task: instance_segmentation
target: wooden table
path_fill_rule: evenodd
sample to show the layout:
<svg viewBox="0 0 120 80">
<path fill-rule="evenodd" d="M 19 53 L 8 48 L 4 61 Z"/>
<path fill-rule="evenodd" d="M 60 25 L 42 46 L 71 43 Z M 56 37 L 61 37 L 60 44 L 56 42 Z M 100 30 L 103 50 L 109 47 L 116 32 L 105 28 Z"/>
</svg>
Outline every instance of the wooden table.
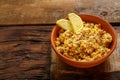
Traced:
<svg viewBox="0 0 120 80">
<path fill-rule="evenodd" d="M 51 74 L 51 80 L 120 80 L 120 42 L 120 9 L 120 0 L 68 0 L 17 0 L 0 0 L 0 80 L 49 80 Z M 114 52 L 106 62 L 96 67 L 88 69 L 77 69 L 70 66 L 69 66 L 61 61 L 55 54 L 53 50 L 51 50 L 50 35 L 52 29 L 55 24 L 55 20 L 66 17 L 66 15 L 71 12 L 77 13 L 83 13 L 92 14 L 100 17 L 106 20 L 110 23 L 112 24 L 116 31 L 118 37 L 118 41 L 117 46 Z"/>
</svg>

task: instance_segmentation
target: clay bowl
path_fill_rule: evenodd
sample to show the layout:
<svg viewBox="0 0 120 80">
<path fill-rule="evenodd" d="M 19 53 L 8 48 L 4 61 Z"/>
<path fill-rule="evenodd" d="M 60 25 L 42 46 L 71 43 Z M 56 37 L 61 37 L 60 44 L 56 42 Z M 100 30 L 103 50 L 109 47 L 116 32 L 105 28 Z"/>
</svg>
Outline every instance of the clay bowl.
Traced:
<svg viewBox="0 0 120 80">
<path fill-rule="evenodd" d="M 60 27 L 56 25 L 54 27 L 51 34 L 51 43 L 53 48 L 56 53 L 63 61 L 69 65 L 79 68 L 88 68 L 96 66 L 102 63 L 106 60 L 107 60 L 107 58 L 111 55 L 114 50 L 116 46 L 117 40 L 116 36 L 115 31 L 111 25 L 107 22 L 99 17 L 93 15 L 83 14 L 78 14 L 82 19 L 83 21 L 95 23 L 100 23 L 101 24 L 101 28 L 106 31 L 112 35 L 113 40 L 110 46 L 110 50 L 108 54 L 105 56 L 97 60 L 86 62 L 84 62 L 74 61 L 64 56 L 59 52 L 58 51 L 56 48 L 55 41 L 58 34 L 58 32 L 60 29 Z"/>
</svg>

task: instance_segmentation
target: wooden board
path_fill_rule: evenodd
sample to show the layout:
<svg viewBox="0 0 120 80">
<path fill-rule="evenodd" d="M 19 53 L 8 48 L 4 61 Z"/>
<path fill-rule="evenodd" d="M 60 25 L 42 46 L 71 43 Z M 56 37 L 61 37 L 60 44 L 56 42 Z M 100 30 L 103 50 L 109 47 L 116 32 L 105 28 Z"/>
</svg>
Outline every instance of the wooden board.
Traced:
<svg viewBox="0 0 120 80">
<path fill-rule="evenodd" d="M 72 67 L 68 65 L 59 59 L 59 58 L 56 54 L 52 48 L 51 56 L 52 58 L 51 72 L 51 76 L 52 80 L 75 80 L 76 77 L 76 80 L 120 80 L 120 76 L 117 75 L 120 75 L 120 27 L 115 27 L 117 34 L 117 44 L 116 48 L 111 56 L 103 63 L 97 66 L 92 68 L 84 69 L 80 68 L 80 69 Z M 110 77 L 111 76 L 113 77 Z M 107 78 L 109 79 L 106 79 Z"/>
<path fill-rule="evenodd" d="M 110 22 L 120 22 L 120 0 L 101 0 L 68 0 L 70 1 L 66 0 L 0 0 L 0 25 L 20 24 L 51 24 L 55 23 L 56 20 L 62 18 L 66 17 L 68 13 L 73 12 L 78 14 L 79 13 L 84 13 L 91 14 L 102 17 L 104 19 L 105 19 Z"/>
<path fill-rule="evenodd" d="M 53 26 L 13 26 L 9 27 L 5 26 L 7 27 L 0 27 L 0 80 L 40 80 L 47 80 L 49 79 L 50 69 L 50 50 L 51 52 L 50 45 L 50 35 L 52 27 Z"/>
</svg>

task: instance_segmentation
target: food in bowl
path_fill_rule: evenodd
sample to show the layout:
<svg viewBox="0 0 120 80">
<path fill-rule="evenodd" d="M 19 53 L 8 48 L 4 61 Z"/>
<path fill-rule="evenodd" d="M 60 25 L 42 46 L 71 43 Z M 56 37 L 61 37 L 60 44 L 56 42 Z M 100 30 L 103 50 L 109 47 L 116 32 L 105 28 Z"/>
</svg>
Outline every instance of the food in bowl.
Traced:
<svg viewBox="0 0 120 80">
<path fill-rule="evenodd" d="M 60 25 L 58 26 L 62 28 L 60 29 L 57 37 L 55 42 L 57 50 L 63 55 L 68 58 L 75 61 L 86 62 L 93 61 L 101 58 L 106 55 L 107 55 L 107 54 L 110 50 L 109 45 L 110 45 L 112 41 L 112 37 L 111 34 L 107 33 L 105 30 L 101 29 L 101 24 L 99 24 L 88 22 L 82 21 L 82 19 L 77 15 L 73 13 L 69 13 L 71 14 L 68 14 L 68 19 L 61 19 L 56 22 L 57 25 Z"/>
</svg>

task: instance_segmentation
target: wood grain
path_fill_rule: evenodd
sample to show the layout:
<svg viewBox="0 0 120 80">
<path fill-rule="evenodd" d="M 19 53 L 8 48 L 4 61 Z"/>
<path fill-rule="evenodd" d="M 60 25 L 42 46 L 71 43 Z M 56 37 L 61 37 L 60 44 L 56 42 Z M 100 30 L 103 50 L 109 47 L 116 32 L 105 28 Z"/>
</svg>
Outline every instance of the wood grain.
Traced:
<svg viewBox="0 0 120 80">
<path fill-rule="evenodd" d="M 102 17 L 104 19 L 105 19 L 110 22 L 120 22 L 120 0 L 91 0 L 93 1 L 89 0 L 56 0 L 0 0 L 0 25 L 20 24 L 51 24 L 55 23 L 56 20 L 62 18 L 66 17 L 68 13 L 73 12 L 77 13 L 82 13 L 91 14 Z"/>
<path fill-rule="evenodd" d="M 68 65 L 62 61 L 60 59 L 56 54 L 52 48 L 51 58 L 52 57 L 51 73 L 51 76 L 53 80 L 64 80 L 68 79 L 70 80 L 74 80 L 75 77 L 76 79 L 77 80 L 119 80 L 120 78 L 118 75 L 120 75 L 120 53 L 119 55 L 120 51 L 120 43 L 119 45 L 120 41 L 120 27 L 113 27 L 116 29 L 117 37 L 117 43 L 118 43 L 116 47 L 116 48 L 111 56 L 103 63 L 95 67 L 86 69 L 80 68 L 79 69 L 77 68 L 72 67 Z M 112 77 L 108 77 L 108 78 L 109 79 L 104 79 L 107 78 L 107 76 L 113 76 L 113 79 Z"/>
<path fill-rule="evenodd" d="M 50 69 L 50 53 L 51 49 L 50 40 L 50 35 L 52 27 L 53 26 L 16 26 L 12 27 L 0 27 L 0 80 L 47 80 L 49 79 Z M 47 28 L 44 28 L 45 27 Z"/>
</svg>

